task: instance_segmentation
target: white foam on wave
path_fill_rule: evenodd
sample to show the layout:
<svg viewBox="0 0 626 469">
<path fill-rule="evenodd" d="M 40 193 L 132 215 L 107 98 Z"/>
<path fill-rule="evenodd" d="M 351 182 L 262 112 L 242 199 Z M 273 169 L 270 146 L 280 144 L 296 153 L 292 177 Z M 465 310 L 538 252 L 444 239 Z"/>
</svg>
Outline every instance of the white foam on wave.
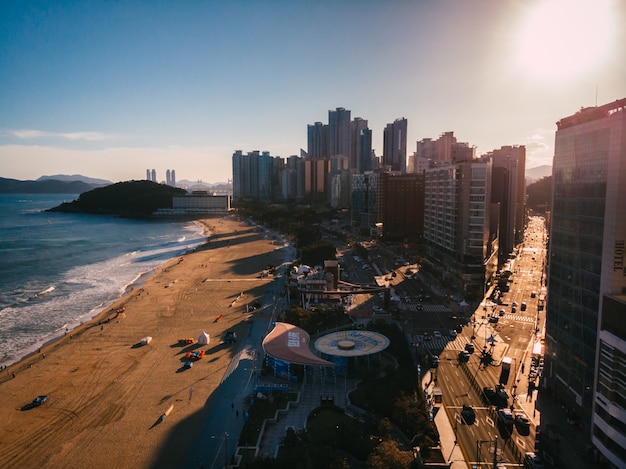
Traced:
<svg viewBox="0 0 626 469">
<path fill-rule="evenodd" d="M 35 295 L 36 298 L 39 298 L 52 292 L 56 289 L 55 288 L 54 286 L 51 286 L 46 289 L 40 292 Z"/>
<path fill-rule="evenodd" d="M 55 286 L 51 286 L 37 294 L 37 302 L 29 302 L 26 308 L 19 303 L 0 310 L 0 364 L 7 365 L 13 363 L 34 352 L 45 343 L 63 336 L 66 332 L 95 317 L 133 287 L 138 285 L 158 267 L 167 261 L 193 249 L 205 241 L 203 236 L 195 236 L 189 240 L 184 236 L 177 242 L 160 242 L 141 250 L 137 250 L 96 263 L 74 267 L 64 274 Z"/>
</svg>

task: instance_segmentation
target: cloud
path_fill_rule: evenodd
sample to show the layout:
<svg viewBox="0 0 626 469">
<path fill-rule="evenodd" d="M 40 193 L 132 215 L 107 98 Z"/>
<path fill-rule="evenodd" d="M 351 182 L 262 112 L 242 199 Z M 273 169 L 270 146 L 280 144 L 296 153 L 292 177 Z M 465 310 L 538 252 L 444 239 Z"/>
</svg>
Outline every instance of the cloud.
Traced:
<svg viewBox="0 0 626 469">
<path fill-rule="evenodd" d="M 23 139 L 48 138 L 56 138 L 68 140 L 72 140 L 99 141 L 113 138 L 116 136 L 100 132 L 53 132 L 29 129 L 18 129 L 16 130 L 9 130 L 8 133 L 18 138 Z"/>
</svg>

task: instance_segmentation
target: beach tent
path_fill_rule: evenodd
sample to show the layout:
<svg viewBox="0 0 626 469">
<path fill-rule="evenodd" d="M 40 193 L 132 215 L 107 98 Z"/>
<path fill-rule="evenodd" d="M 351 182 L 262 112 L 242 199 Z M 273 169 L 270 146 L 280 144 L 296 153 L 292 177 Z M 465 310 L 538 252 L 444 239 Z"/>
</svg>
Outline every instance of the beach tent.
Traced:
<svg viewBox="0 0 626 469">
<path fill-rule="evenodd" d="M 148 344 L 152 341 L 152 337 L 150 336 L 145 336 L 147 337 L 142 338 L 140 342 L 142 345 L 146 345 Z"/>
<path fill-rule="evenodd" d="M 198 338 L 198 344 L 201 345 L 208 345 L 210 340 L 210 336 L 204 331 L 202 331 Z"/>
</svg>

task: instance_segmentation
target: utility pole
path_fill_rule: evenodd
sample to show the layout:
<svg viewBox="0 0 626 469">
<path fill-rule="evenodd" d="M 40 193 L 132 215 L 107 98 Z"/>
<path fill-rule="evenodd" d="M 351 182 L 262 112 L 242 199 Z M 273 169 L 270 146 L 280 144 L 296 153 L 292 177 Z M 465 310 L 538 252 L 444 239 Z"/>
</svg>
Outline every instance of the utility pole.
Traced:
<svg viewBox="0 0 626 469">
<path fill-rule="evenodd" d="M 493 469 L 497 469 L 497 460 L 498 442 L 498 436 L 495 436 L 494 444 L 493 463 Z"/>
</svg>

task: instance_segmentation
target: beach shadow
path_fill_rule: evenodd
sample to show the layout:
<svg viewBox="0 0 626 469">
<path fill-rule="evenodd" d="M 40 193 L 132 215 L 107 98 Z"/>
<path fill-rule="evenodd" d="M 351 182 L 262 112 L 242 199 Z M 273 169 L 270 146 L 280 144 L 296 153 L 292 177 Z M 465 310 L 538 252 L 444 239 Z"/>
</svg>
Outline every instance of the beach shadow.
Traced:
<svg viewBox="0 0 626 469">
<path fill-rule="evenodd" d="M 157 418 L 157 420 L 149 427 L 149 431 L 150 430 L 162 423 L 165 419 L 166 417 L 163 415 L 162 415 Z"/>
<path fill-rule="evenodd" d="M 183 347 L 178 353 L 177 351 L 177 355 L 184 354 L 188 352 L 190 352 L 202 347 L 204 345 L 202 344 L 194 343 L 196 344 L 190 344 Z M 177 345 L 175 344 L 170 346 L 173 348 L 178 347 L 182 347 L 182 345 Z"/>
<path fill-rule="evenodd" d="M 130 347 L 133 349 L 141 348 L 147 345 L 147 344 L 140 342 L 134 344 Z"/>
<path fill-rule="evenodd" d="M 207 350 L 206 349 L 205 355 L 210 355 L 215 353 L 227 347 L 227 345 L 230 345 L 224 342 L 220 342 L 219 344 Z"/>
<path fill-rule="evenodd" d="M 19 408 L 21 409 L 18 410 L 22 411 L 26 411 L 31 410 L 40 406 L 31 402 Z"/>
</svg>

